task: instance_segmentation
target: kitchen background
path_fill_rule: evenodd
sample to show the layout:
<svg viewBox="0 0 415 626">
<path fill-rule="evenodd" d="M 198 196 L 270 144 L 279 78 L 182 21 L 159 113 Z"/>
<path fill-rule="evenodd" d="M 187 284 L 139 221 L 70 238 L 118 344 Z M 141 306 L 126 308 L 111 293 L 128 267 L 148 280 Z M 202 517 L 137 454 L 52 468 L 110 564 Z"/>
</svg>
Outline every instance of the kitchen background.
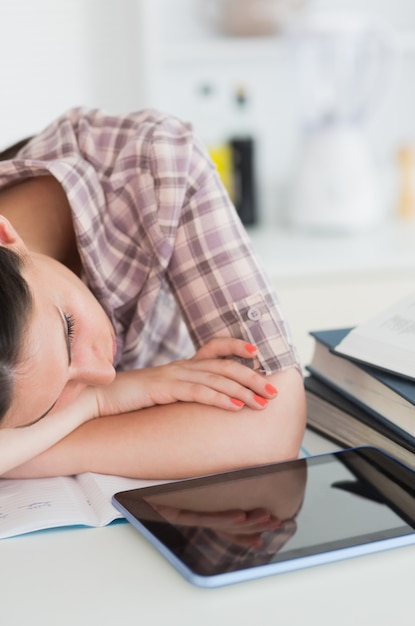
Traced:
<svg viewBox="0 0 415 626">
<path fill-rule="evenodd" d="M 0 129 L 0 148 L 35 132 L 68 107 L 76 105 L 98 106 L 116 114 L 147 106 L 157 107 L 191 121 L 211 150 L 238 203 L 238 171 L 232 173 L 232 156 L 227 149 L 231 139 L 245 138 L 237 158 L 248 159 L 245 169 L 245 207 L 247 224 L 254 220 L 261 225 L 346 233 L 371 228 L 403 211 L 412 212 L 412 151 L 415 146 L 415 3 L 411 0 L 277 0 L 10 0 L 1 0 L 0 74 L 2 82 Z M 254 161 L 249 172 L 250 151 Z M 332 16 L 342 14 L 340 22 Z"/>
<path fill-rule="evenodd" d="M 303 363 L 308 363 L 314 347 L 309 330 L 358 324 L 412 290 L 415 265 L 414 170 L 415 126 L 415 0 L 169 0 L 2 0 L 0 4 L 0 73 L 2 88 L 0 103 L 0 149 L 38 131 L 67 108 L 78 105 L 104 108 L 111 113 L 122 113 L 148 106 L 157 107 L 191 121 L 214 155 L 222 174 L 238 197 L 241 167 L 246 169 L 243 210 L 250 216 L 255 208 L 256 225 L 247 225 L 254 245 L 280 297 Z"/>
</svg>

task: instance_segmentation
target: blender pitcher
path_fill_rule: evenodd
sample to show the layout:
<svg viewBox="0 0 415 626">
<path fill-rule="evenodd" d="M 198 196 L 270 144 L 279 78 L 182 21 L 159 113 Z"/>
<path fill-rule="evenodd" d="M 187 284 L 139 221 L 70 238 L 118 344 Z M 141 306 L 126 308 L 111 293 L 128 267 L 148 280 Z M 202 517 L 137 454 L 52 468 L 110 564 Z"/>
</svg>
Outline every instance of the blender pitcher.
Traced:
<svg viewBox="0 0 415 626">
<path fill-rule="evenodd" d="M 379 190 L 379 183 L 373 160 L 365 135 L 365 122 L 390 89 L 394 69 L 395 49 L 391 33 L 378 25 L 356 16 L 328 15 L 310 19 L 292 29 L 290 35 L 295 57 L 303 119 L 302 148 L 291 195 L 290 222 L 295 227 L 323 232 L 351 233 L 369 229 L 381 220 L 383 214 Z"/>
</svg>

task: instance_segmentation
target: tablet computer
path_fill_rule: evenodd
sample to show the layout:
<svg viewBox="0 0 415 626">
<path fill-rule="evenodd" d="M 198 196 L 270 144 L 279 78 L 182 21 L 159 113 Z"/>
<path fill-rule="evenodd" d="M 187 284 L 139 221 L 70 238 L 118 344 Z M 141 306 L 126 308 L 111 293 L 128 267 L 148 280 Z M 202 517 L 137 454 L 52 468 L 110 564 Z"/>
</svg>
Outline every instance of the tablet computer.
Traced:
<svg viewBox="0 0 415 626">
<path fill-rule="evenodd" d="M 113 504 L 140 533 L 190 582 L 202 587 L 215 587 L 344 559 L 415 543 L 415 472 L 376 448 L 362 447 L 323 455 L 121 492 L 114 495 Z"/>
</svg>

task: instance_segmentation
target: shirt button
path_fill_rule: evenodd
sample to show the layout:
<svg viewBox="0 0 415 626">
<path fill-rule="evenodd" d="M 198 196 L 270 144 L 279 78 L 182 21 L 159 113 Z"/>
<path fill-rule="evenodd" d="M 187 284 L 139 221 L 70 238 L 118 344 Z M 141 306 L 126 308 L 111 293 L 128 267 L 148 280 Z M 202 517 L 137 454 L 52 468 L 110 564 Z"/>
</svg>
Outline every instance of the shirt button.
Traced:
<svg viewBox="0 0 415 626">
<path fill-rule="evenodd" d="M 256 307 L 252 307 L 248 309 L 247 313 L 247 317 L 252 321 L 259 321 L 261 317 L 261 313 L 259 309 Z"/>
</svg>

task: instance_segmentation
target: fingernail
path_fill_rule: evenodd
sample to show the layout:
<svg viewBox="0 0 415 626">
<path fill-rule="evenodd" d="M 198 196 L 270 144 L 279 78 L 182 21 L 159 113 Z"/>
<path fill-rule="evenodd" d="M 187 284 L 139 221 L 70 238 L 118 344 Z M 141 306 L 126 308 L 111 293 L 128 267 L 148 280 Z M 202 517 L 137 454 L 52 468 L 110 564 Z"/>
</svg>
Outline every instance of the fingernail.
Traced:
<svg viewBox="0 0 415 626">
<path fill-rule="evenodd" d="M 257 347 L 252 344 L 249 344 L 249 343 L 245 345 L 247 351 L 251 353 L 253 353 L 257 351 Z"/>
<path fill-rule="evenodd" d="M 254 395 L 254 398 L 257 403 L 264 407 L 265 406 L 268 404 L 268 400 L 258 395 Z"/>
<path fill-rule="evenodd" d="M 270 384 L 266 384 L 265 388 L 267 392 L 268 393 L 274 395 L 278 394 L 278 390 L 272 385 Z"/>
<path fill-rule="evenodd" d="M 246 404 L 242 401 L 236 398 L 231 398 L 231 402 L 235 405 L 239 407 L 245 406 L 243 405 Z"/>
</svg>

